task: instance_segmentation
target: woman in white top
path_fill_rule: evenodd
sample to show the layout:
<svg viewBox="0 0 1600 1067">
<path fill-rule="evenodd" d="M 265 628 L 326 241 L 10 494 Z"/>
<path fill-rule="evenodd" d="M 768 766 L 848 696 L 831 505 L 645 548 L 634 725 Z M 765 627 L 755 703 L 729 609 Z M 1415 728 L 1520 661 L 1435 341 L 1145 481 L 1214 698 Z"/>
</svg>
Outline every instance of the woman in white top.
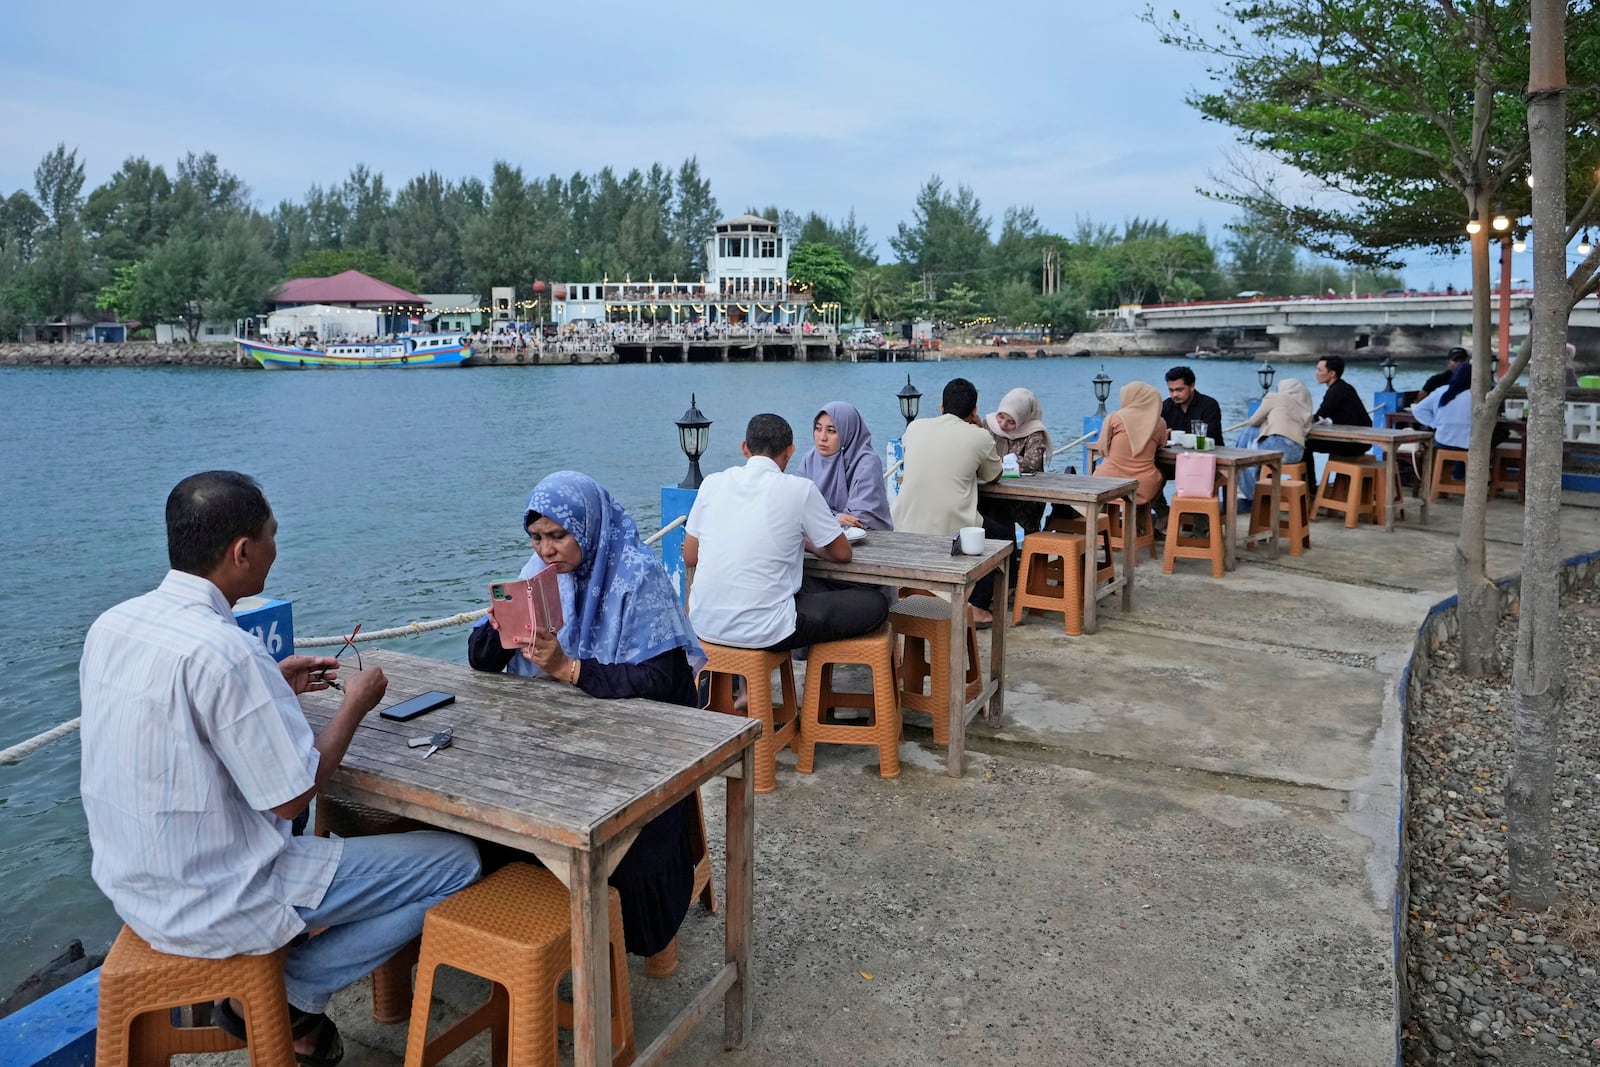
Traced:
<svg viewBox="0 0 1600 1067">
<path fill-rule="evenodd" d="M 1472 414 L 1472 406 L 1470 393 L 1471 367 L 1470 363 L 1457 367 L 1447 387 L 1430 394 L 1410 409 L 1418 421 L 1434 427 L 1436 446 L 1465 450 L 1469 448 Z"/>
<path fill-rule="evenodd" d="M 1279 382 L 1277 393 L 1265 396 L 1255 413 L 1251 416 L 1235 441 L 1235 447 L 1282 451 L 1284 463 L 1302 462 L 1307 434 L 1312 424 L 1314 407 L 1308 387 L 1301 380 L 1289 378 Z M 1238 486 L 1242 511 L 1254 498 L 1254 490 L 1261 468 L 1249 467 L 1239 471 Z"/>
</svg>

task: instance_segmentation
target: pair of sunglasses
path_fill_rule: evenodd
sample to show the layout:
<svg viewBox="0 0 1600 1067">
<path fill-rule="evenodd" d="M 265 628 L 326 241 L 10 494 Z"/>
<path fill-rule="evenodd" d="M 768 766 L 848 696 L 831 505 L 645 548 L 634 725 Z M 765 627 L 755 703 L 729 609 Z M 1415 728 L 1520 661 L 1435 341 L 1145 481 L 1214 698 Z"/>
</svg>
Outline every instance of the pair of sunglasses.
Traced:
<svg viewBox="0 0 1600 1067">
<path fill-rule="evenodd" d="M 357 670 L 363 669 L 360 651 L 354 642 L 356 636 L 362 628 L 362 624 L 357 624 L 351 634 L 344 638 L 344 642 L 332 658 L 338 660 L 346 649 L 354 650 L 357 658 Z M 342 691 L 342 685 L 335 680 L 326 677 L 326 669 L 318 675 L 318 680 L 325 682 L 331 688 Z"/>
</svg>

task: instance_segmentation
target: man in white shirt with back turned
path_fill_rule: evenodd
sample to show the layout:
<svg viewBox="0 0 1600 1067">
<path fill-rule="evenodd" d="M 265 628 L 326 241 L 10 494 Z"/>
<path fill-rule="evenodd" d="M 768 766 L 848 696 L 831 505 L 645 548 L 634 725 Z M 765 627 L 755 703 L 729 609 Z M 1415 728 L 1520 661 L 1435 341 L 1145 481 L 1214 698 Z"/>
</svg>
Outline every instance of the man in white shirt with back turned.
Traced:
<svg viewBox="0 0 1600 1067">
<path fill-rule="evenodd" d="M 343 704 L 314 738 L 295 694 L 334 686 L 338 659 L 295 655 L 275 664 L 261 641 L 236 625 L 231 605 L 261 592 L 276 557 L 277 520 L 255 480 L 233 471 L 211 471 L 184 478 L 166 499 L 169 570 L 157 589 L 106 610 L 89 629 L 80 664 L 82 719 L 81 792 L 93 854 L 92 877 L 130 928 L 161 952 L 204 959 L 269 953 L 285 947 L 286 990 L 297 1058 L 304 1067 L 334 1067 L 344 1052 L 338 1031 L 323 1012 L 330 995 L 374 969 L 420 933 L 426 909 L 473 882 L 480 872 L 476 848 L 466 837 L 432 831 L 342 839 L 294 836 L 290 825 L 339 765 L 358 725 L 383 697 L 388 683 L 377 667 L 346 675 Z M 219 1026 L 243 1039 L 245 1024 L 230 1001 L 221 1001 L 214 1016 Z"/>
<path fill-rule="evenodd" d="M 747 464 L 713 474 L 702 485 L 687 520 L 683 552 L 686 564 L 697 568 L 688 605 L 695 632 L 705 640 L 734 647 L 783 651 L 859 635 L 879 628 L 887 617 L 888 604 L 879 588 L 803 577 L 803 552 L 808 549 L 826 559 L 848 563 L 853 553 L 844 532 L 813 481 L 783 473 L 795 450 L 792 428 L 780 415 L 760 414 L 750 420 L 742 446 Z"/>
</svg>

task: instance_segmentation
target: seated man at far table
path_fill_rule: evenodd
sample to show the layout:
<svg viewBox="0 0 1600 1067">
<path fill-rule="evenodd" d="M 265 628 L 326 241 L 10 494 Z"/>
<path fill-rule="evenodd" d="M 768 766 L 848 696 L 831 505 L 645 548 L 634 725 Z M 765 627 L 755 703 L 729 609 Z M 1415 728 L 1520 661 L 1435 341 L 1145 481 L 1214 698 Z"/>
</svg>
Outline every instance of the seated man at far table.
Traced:
<svg viewBox="0 0 1600 1067">
<path fill-rule="evenodd" d="M 878 587 L 804 577 L 804 552 L 810 550 L 824 559 L 849 563 L 853 554 L 848 538 L 814 482 L 784 472 L 795 451 L 792 428 L 781 416 L 760 413 L 750 420 L 742 446 L 747 463 L 706 477 L 687 519 L 683 554 L 686 565 L 697 568 L 689 599 L 690 622 L 702 640 L 739 648 L 787 651 L 867 633 L 882 626 L 889 606 Z"/>
<path fill-rule="evenodd" d="M 984 526 L 986 538 L 1014 540 L 1014 523 L 981 517 L 978 508 L 978 485 L 999 479 L 1003 468 L 993 437 L 977 414 L 978 394 L 975 385 L 963 378 L 953 379 L 944 386 L 940 418 L 914 421 L 903 432 L 904 463 L 902 488 L 891 509 L 896 531 L 953 536 L 963 527 Z M 968 600 L 974 624 L 981 628 L 992 625 L 993 575 L 980 579 Z"/>
<path fill-rule="evenodd" d="M 1338 425 L 1368 427 L 1373 425 L 1371 416 L 1354 388 L 1342 379 L 1346 364 L 1340 356 L 1326 356 L 1317 362 L 1315 372 L 1316 381 L 1327 388 L 1321 404 L 1315 413 L 1315 423 L 1322 425 Z M 1313 482 L 1317 479 L 1312 452 L 1323 452 L 1332 457 L 1357 457 L 1371 452 L 1371 445 L 1363 442 L 1332 442 L 1312 440 L 1308 443 L 1305 456 L 1308 480 Z"/>
<path fill-rule="evenodd" d="M 385 695 L 387 681 L 377 667 L 345 673 L 342 704 L 314 737 L 295 694 L 336 686 L 337 658 L 293 656 L 275 664 L 261 640 L 239 628 L 230 608 L 243 597 L 260 594 L 275 560 L 277 521 L 257 482 L 235 471 L 208 471 L 181 480 L 165 502 L 169 569 L 158 588 L 106 610 L 89 629 L 80 664 L 82 715 L 81 794 L 92 852 L 92 877 L 130 928 L 159 952 L 211 959 L 284 950 L 285 983 L 296 1057 L 306 1067 L 333 1067 L 344 1054 L 339 1032 L 323 1011 L 331 995 L 371 971 L 420 933 L 427 909 L 476 880 L 481 861 L 470 839 L 433 830 L 350 838 L 293 836 L 290 826 L 339 766 L 360 723 Z M 238 1008 L 223 1000 L 217 1004 L 216 1024 L 237 1038 L 246 1037 Z"/>
</svg>

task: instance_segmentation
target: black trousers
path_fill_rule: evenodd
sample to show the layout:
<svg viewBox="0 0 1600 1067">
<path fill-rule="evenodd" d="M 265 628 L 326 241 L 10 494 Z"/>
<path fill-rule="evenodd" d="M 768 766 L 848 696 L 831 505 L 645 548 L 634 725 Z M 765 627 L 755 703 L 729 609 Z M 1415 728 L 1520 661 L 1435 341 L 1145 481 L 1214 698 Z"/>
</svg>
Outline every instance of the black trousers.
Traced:
<svg viewBox="0 0 1600 1067">
<path fill-rule="evenodd" d="M 876 630 L 887 618 L 889 603 L 881 587 L 807 577 L 795 597 L 796 613 L 796 629 L 787 637 L 768 647 L 765 651 L 785 651 L 807 647 L 815 643 L 853 637 Z"/>
</svg>

